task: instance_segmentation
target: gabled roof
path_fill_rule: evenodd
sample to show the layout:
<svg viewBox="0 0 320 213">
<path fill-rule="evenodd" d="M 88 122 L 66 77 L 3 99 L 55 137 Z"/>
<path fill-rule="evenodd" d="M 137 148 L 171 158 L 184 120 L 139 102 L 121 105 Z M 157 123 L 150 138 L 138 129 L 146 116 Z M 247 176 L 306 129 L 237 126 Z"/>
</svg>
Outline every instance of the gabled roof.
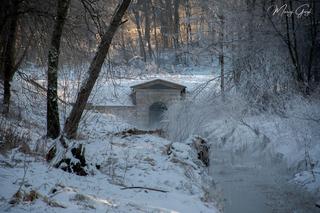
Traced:
<svg viewBox="0 0 320 213">
<path fill-rule="evenodd" d="M 135 85 L 131 86 L 132 89 L 173 89 L 182 90 L 186 88 L 186 86 L 172 82 L 161 79 L 155 79 L 150 81 L 149 81 Z"/>
</svg>

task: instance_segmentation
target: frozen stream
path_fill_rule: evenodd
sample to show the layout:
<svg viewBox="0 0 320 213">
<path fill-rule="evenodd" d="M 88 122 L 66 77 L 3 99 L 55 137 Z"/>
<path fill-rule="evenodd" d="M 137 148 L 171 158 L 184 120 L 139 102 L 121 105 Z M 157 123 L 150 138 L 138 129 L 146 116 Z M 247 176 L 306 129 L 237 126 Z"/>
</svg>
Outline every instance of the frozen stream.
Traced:
<svg viewBox="0 0 320 213">
<path fill-rule="evenodd" d="M 255 160 L 247 160 L 242 157 L 236 156 L 231 157 L 231 155 L 218 149 L 213 148 L 212 152 L 210 172 L 215 181 L 217 188 L 221 190 L 221 197 L 223 201 L 224 211 L 226 213 L 315 213 L 320 212 L 320 209 L 314 206 L 315 200 L 310 194 L 292 184 L 289 184 L 287 180 L 290 176 L 286 173 L 281 171 L 287 170 L 279 164 L 274 164 L 271 166 L 266 166 L 266 164 Z"/>
</svg>

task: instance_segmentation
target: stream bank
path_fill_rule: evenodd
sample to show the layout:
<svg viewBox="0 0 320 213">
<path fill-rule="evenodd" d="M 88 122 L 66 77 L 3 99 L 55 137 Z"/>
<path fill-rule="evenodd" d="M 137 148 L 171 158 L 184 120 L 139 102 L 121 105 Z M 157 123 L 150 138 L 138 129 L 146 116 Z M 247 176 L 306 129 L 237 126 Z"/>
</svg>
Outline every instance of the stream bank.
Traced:
<svg viewBox="0 0 320 213">
<path fill-rule="evenodd" d="M 284 163 L 270 164 L 262 159 L 248 159 L 242 155 L 232 155 L 226 151 L 216 148 L 212 148 L 211 155 L 211 163 L 209 171 L 215 182 L 215 188 L 211 191 L 221 191 L 219 194 L 223 204 L 223 209 L 225 213 L 313 213 L 320 212 L 320 208 L 315 207 L 316 198 L 310 193 L 298 186 L 289 182 L 292 177 L 287 171 Z"/>
</svg>

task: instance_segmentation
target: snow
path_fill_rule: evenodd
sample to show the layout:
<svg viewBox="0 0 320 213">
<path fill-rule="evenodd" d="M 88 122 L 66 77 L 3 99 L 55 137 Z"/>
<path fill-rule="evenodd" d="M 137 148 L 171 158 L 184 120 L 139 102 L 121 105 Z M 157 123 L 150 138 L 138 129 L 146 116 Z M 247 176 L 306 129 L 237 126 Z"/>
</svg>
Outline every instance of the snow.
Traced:
<svg viewBox="0 0 320 213">
<path fill-rule="evenodd" d="M 100 80 L 105 83 L 99 85 L 95 87 L 92 95 L 89 102 L 95 105 L 102 106 L 100 105 L 109 106 L 133 106 L 132 101 L 130 97 L 131 92 L 132 92 L 130 87 L 134 85 L 142 83 L 156 79 L 161 79 L 184 85 L 187 87 L 187 91 L 190 92 L 194 91 L 198 86 L 213 78 L 213 76 L 207 75 L 183 75 L 175 74 L 177 75 L 161 74 L 154 75 L 150 75 L 141 77 L 138 79 L 125 79 L 111 81 L 113 82 Z"/>
<path fill-rule="evenodd" d="M 219 212 L 215 206 L 214 200 L 207 197 L 208 183 L 212 182 L 205 169 L 197 160 L 189 145 L 171 141 L 155 135 L 136 135 L 124 137 L 114 135 L 114 133 L 133 127 L 114 115 L 104 114 L 87 111 L 79 127 L 79 139 L 69 142 L 69 144 L 84 144 L 89 175 L 84 177 L 71 174 L 50 166 L 45 160 L 42 153 L 32 153 L 26 155 L 20 152 L 18 148 L 8 151 L 6 155 L 0 155 L 0 211 L 19 212 L 106 212 Z M 33 96 L 32 92 L 23 90 L 26 84 L 14 84 L 13 100 L 28 106 L 24 108 L 13 105 L 13 110 L 20 110 L 20 118 L 5 119 L 6 125 L 18 128 L 18 132 L 25 131 L 29 133 L 28 144 L 33 151 L 41 143 L 47 151 L 53 141 L 47 140 L 43 136 L 45 132 L 45 115 L 44 96 Z M 33 201 L 24 201 L 14 204 L 9 204 L 19 188 L 24 197 L 28 197 L 32 191 L 36 192 L 38 198 Z M 167 193 L 143 189 L 122 189 L 130 186 L 147 187 L 167 191 Z M 173 151 L 169 156 L 165 150 L 172 143 Z M 63 110 L 60 116 L 65 117 Z M 98 170 L 96 165 L 101 166 Z"/>
<path fill-rule="evenodd" d="M 131 92 L 131 86 L 148 81 L 150 81 L 158 78 L 187 86 L 187 91 L 190 93 L 214 77 L 210 72 L 211 67 L 199 66 L 183 68 L 184 69 L 178 67 L 176 72 L 170 74 L 166 71 L 159 68 L 155 68 L 154 65 L 149 65 L 143 69 L 128 66 L 111 68 L 104 66 L 92 92 L 88 102 L 97 106 L 133 106 L 130 96 Z M 60 98 L 70 103 L 74 102 L 78 91 L 81 85 L 81 81 L 86 78 L 85 74 L 89 65 L 85 64 L 75 68 L 64 66 L 60 72 L 58 83 L 59 87 L 58 92 Z M 46 87 L 46 77 L 42 69 L 31 64 L 22 69 L 23 72 L 28 74 L 28 76 L 34 79 L 43 86 Z M 16 76 L 16 80 L 20 81 L 19 76 Z"/>
<path fill-rule="evenodd" d="M 303 171 L 296 174 L 292 181 L 293 182 L 305 187 L 305 188 L 314 193 L 319 194 L 320 192 L 320 169 L 318 168 L 317 168 L 310 171 Z"/>
<path fill-rule="evenodd" d="M 150 135 L 143 135 L 139 136 L 130 136 L 125 138 L 117 137 L 107 137 L 107 140 L 90 139 L 86 142 L 86 156 L 89 163 L 102 165 L 100 170 L 93 170 L 94 175 L 82 177 L 67 173 L 59 169 L 51 168 L 42 159 L 38 160 L 32 157 L 16 156 L 12 159 L 1 157 L 1 160 L 12 164 L 17 163 L 14 168 L 0 166 L 0 172 L 1 202 L 0 209 L 21 212 L 29 211 L 36 212 L 70 212 L 82 210 L 90 212 L 102 211 L 119 212 L 126 212 L 130 211 L 141 212 L 217 212 L 212 203 L 201 201 L 203 192 L 201 186 L 201 179 L 189 179 L 185 174 L 187 170 L 200 178 L 201 168 L 173 162 L 165 152 L 165 148 L 170 142 L 162 138 Z M 49 208 L 40 198 L 34 202 L 12 206 L 7 203 L 20 186 L 27 191 L 35 190 L 40 194 L 47 197 L 65 208 Z M 149 187 L 168 191 L 168 193 L 158 192 L 140 189 L 134 189 L 120 190 L 124 186 L 132 186 Z M 179 147 L 179 152 L 183 152 L 189 147 L 176 143 L 175 148 Z M 24 171 L 24 162 L 26 162 L 27 172 L 23 183 L 21 183 Z M 53 188 L 56 192 L 52 193 Z"/>
<path fill-rule="evenodd" d="M 225 120 L 218 119 L 210 123 L 207 127 L 206 131 L 211 133 L 207 136 L 213 144 L 220 146 L 233 153 L 246 153 L 255 158 L 266 158 L 271 164 L 276 162 L 285 161 L 288 169 L 295 170 L 296 174 L 293 178 L 294 182 L 305 187 L 310 191 L 319 193 L 320 187 L 319 165 L 320 148 L 319 139 L 320 141 L 319 123 L 314 121 L 294 116 L 282 117 L 275 115 L 266 114 L 262 115 L 243 118 L 244 123 L 240 120 L 232 118 Z M 314 168 L 305 167 L 306 153 L 310 156 L 311 163 L 315 164 Z M 315 105 L 311 105 L 308 113 L 316 115 L 318 110 L 311 110 Z M 315 178 L 310 179 L 311 169 L 315 174 Z M 297 115 L 298 110 L 290 113 Z"/>
<path fill-rule="evenodd" d="M 215 94 L 208 95 L 206 91 L 218 85 L 214 80 L 206 89 L 206 82 L 215 77 L 207 75 L 187 75 L 158 73 L 109 81 L 104 77 L 100 78 L 98 86 L 94 90 L 90 102 L 95 105 L 132 106 L 129 95 L 131 91 L 130 86 L 157 78 L 175 82 L 187 86 L 188 96 L 184 106 L 168 108 L 169 115 L 164 122 L 170 129 L 169 136 L 171 140 L 153 135 L 138 135 L 125 137 L 115 136 L 113 133 L 135 127 L 114 115 L 86 111 L 79 129 L 79 139 L 70 143 L 81 143 L 85 145 L 86 158 L 90 164 L 89 168 L 90 176 L 81 177 L 50 167 L 39 154 L 34 156 L 24 155 L 15 149 L 0 158 L 0 211 L 5 210 L 16 212 L 30 211 L 35 212 L 69 212 L 80 211 L 99 212 L 104 211 L 119 212 L 218 212 L 218 197 L 210 197 L 206 194 L 211 190 L 214 183 L 201 163 L 196 159 L 194 151 L 191 147 L 190 138 L 194 135 L 201 135 L 219 151 L 234 157 L 246 156 L 255 167 L 255 159 L 265 159 L 266 168 L 276 166 L 278 162 L 284 162 L 291 175 L 290 183 L 294 183 L 317 195 L 320 195 L 320 150 L 319 101 L 295 97 L 287 102 L 284 115 L 269 112 L 257 113 L 246 113 L 248 107 L 246 102 L 240 98 L 231 97 L 232 101 L 225 103 L 219 102 L 215 97 L 213 102 L 208 102 Z M 29 135 L 28 145 L 33 149 L 42 144 L 47 150 L 52 142 L 44 140 L 45 128 L 45 96 L 16 76 L 13 86 L 13 108 L 16 117 L 3 119 L 7 126 Z M 33 189 L 42 196 L 33 202 L 26 202 L 13 206 L 7 203 L 19 188 L 27 193 Z M 70 84 L 67 92 L 68 101 L 74 99 L 77 88 L 75 81 L 60 80 L 60 96 L 64 97 L 62 84 Z M 142 189 L 121 189 L 126 186 L 148 187 L 168 191 L 167 193 Z M 61 124 L 71 107 L 61 106 Z M 167 149 L 171 145 L 171 154 L 167 155 Z M 49 207 L 47 204 L 66 207 Z M 175 117 L 181 112 L 186 116 Z M 44 84 L 43 78 L 38 78 L 39 82 Z M 305 166 L 307 154 L 309 156 L 307 166 Z M 240 163 L 236 169 L 242 169 Z M 95 165 L 101 165 L 99 171 Z M 27 167 L 26 174 L 23 181 L 24 172 Z"/>
<path fill-rule="evenodd" d="M 169 138 L 180 141 L 184 141 L 191 135 L 200 135 L 207 138 L 213 149 L 228 153 L 232 159 L 232 163 L 235 163 L 244 157 L 248 158 L 253 163 L 263 161 L 266 168 L 277 167 L 284 162 L 285 167 L 280 169 L 285 173 L 288 172 L 291 176 L 292 182 L 297 184 L 316 194 L 315 196 L 319 196 L 319 175 L 316 171 L 320 169 L 320 130 L 320 113 L 319 109 L 320 104 L 317 99 L 308 99 L 298 96 L 294 96 L 286 100 L 283 113 L 277 113 L 270 111 L 258 111 L 236 94 L 228 94 L 224 103 L 219 96 L 213 99 L 212 94 L 205 92 L 195 100 L 190 98 L 189 100 L 170 106 L 165 116 L 166 123 L 165 127 L 168 133 Z M 315 177 L 310 182 L 310 174 L 314 173 Z"/>
</svg>

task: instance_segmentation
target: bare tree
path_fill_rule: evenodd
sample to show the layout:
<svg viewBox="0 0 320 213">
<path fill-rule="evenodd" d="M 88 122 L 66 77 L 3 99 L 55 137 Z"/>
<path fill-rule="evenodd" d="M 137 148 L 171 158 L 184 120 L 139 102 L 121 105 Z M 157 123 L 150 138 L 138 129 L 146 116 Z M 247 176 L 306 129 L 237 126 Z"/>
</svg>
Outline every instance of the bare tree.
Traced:
<svg viewBox="0 0 320 213">
<path fill-rule="evenodd" d="M 9 14 L 5 17 L 3 19 L 5 26 L 0 26 L 6 28 L 1 32 L 2 38 L 0 42 L 4 44 L 1 50 L 2 55 L 1 56 L 0 72 L 3 78 L 4 83 L 3 104 L 3 114 L 7 114 L 9 111 L 11 92 L 11 82 L 14 75 L 16 69 L 15 62 L 16 51 L 15 47 L 16 39 L 16 35 L 18 23 L 18 13 L 20 1 L 16 0 L 12 0 L 4 3 L 2 7 L 6 9 Z"/>
<path fill-rule="evenodd" d="M 317 41 L 319 38 L 319 20 L 320 16 L 318 11 L 319 3 L 313 0 L 309 0 L 305 6 L 307 6 L 306 10 L 310 9 L 310 13 L 306 16 L 300 17 L 296 15 L 285 15 L 284 17 L 279 15 L 275 16 L 273 13 L 273 16 L 269 14 L 269 19 L 276 34 L 284 43 L 293 66 L 293 75 L 297 86 L 299 90 L 308 95 L 311 91 L 313 84 L 317 84 L 317 75 L 318 69 L 316 65 L 315 55 L 319 54 L 319 49 L 317 49 Z M 287 0 L 282 2 L 290 11 L 292 11 L 299 6 L 301 6 L 301 2 L 296 0 Z"/>
<path fill-rule="evenodd" d="M 153 56 L 152 50 L 150 32 L 150 9 L 151 11 L 150 4 L 152 4 L 148 1 L 144 1 L 143 6 L 144 13 L 145 19 L 145 37 L 148 53 L 150 59 L 152 59 L 152 54 Z"/>
<path fill-rule="evenodd" d="M 113 38 L 119 26 L 123 23 L 122 19 L 132 0 L 123 0 L 116 9 L 109 26 L 107 30 L 102 37 L 101 42 L 95 55 L 90 65 L 88 72 L 88 77 L 83 83 L 78 94 L 76 101 L 66 121 L 64 128 L 64 133 L 67 138 L 75 138 L 80 121 L 82 115 L 92 90 L 99 75 L 100 71 L 108 52 Z"/>
<path fill-rule="evenodd" d="M 146 61 L 146 54 L 145 50 L 144 43 L 142 36 L 141 23 L 141 17 L 140 12 L 138 7 L 137 6 L 139 5 L 135 5 L 136 8 L 132 7 L 132 11 L 134 16 L 134 20 L 138 34 L 139 42 L 140 52 L 140 56 L 144 59 L 142 60 Z"/>
<path fill-rule="evenodd" d="M 192 36 L 191 19 L 191 11 L 190 0 L 185 0 L 185 11 L 187 20 L 186 27 L 187 40 L 187 44 L 188 46 L 191 42 L 192 44 Z"/>
<path fill-rule="evenodd" d="M 70 0 L 58 0 L 57 11 L 57 15 L 55 19 L 54 27 L 51 39 L 51 43 L 48 56 L 48 71 L 47 73 L 48 77 L 47 96 L 47 136 L 54 139 L 58 137 L 60 133 L 59 111 L 58 106 L 58 93 L 57 95 L 58 88 L 57 84 L 58 74 L 59 57 L 60 51 L 60 42 L 62 34 L 63 28 L 67 15 L 68 9 L 70 4 Z"/>
<path fill-rule="evenodd" d="M 175 52 L 176 52 L 176 63 L 179 63 L 179 54 L 177 53 L 180 46 L 179 42 L 180 32 L 180 19 L 179 12 L 180 0 L 175 0 L 174 3 L 174 36 L 173 36 Z"/>
<path fill-rule="evenodd" d="M 225 95 L 225 73 L 224 66 L 225 68 L 224 51 L 224 15 L 220 15 L 219 18 L 221 23 L 220 24 L 220 29 L 221 27 L 219 34 L 219 41 L 220 45 L 219 54 L 220 74 L 221 78 L 220 82 L 220 86 L 222 98 L 224 101 Z"/>
</svg>

